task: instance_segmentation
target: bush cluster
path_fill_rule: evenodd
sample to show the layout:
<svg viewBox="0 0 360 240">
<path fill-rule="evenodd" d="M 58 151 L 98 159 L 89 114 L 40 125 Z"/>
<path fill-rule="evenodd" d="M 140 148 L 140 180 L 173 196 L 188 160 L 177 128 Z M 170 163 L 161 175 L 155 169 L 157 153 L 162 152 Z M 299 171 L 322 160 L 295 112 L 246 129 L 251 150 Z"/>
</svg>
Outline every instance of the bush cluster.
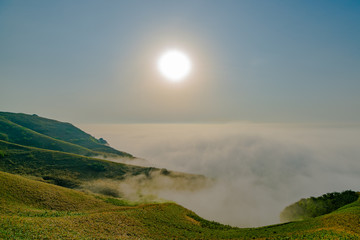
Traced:
<svg viewBox="0 0 360 240">
<path fill-rule="evenodd" d="M 281 221 L 285 222 L 289 221 L 300 220 L 317 217 L 331 212 L 339 208 L 355 201 L 359 198 L 359 194 L 351 190 L 347 190 L 340 193 L 338 192 L 328 193 L 323 195 L 319 197 L 311 197 L 306 199 L 302 199 L 299 201 L 287 207 L 282 211 L 280 215 Z"/>
</svg>

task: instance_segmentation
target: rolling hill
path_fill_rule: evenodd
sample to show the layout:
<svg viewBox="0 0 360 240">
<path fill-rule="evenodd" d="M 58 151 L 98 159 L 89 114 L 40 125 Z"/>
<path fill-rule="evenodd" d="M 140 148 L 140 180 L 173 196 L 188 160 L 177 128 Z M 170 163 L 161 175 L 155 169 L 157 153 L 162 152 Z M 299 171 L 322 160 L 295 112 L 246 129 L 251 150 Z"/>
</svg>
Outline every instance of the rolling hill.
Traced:
<svg viewBox="0 0 360 240">
<path fill-rule="evenodd" d="M 35 115 L 20 114 L 0 112 L 0 171 L 22 175 L 34 178 L 38 180 L 69 188 L 86 188 L 91 191 L 106 193 L 113 196 L 118 196 L 120 193 L 116 186 L 111 188 L 107 186 L 101 187 L 97 186 L 93 187 L 88 183 L 93 183 L 99 185 L 96 181 L 113 181 L 112 185 L 116 184 L 120 181 L 133 176 L 139 176 L 136 183 L 151 183 L 154 177 L 160 176 L 170 182 L 181 181 L 183 188 L 189 188 L 195 180 L 198 187 L 204 187 L 209 181 L 203 176 L 181 173 L 150 167 L 141 167 L 94 158 L 99 156 L 117 158 L 121 157 L 134 158 L 130 154 L 122 152 L 105 145 L 105 140 L 98 140 L 70 124 L 39 117 Z"/>
<path fill-rule="evenodd" d="M 99 190 L 83 187 L 97 181 L 116 181 L 116 189 L 121 181 L 135 178 L 142 189 L 150 185 L 141 183 L 159 177 L 167 183 L 175 181 L 176 185 L 167 185 L 171 190 L 175 187 L 191 188 L 196 183 L 192 190 L 208 186 L 210 180 L 203 176 L 169 171 L 165 169 L 128 165 L 95 158 L 99 156 L 132 158 L 132 155 L 117 150 L 107 146 L 105 140 L 95 138 L 68 123 L 64 123 L 32 115 L 0 112 L 0 239 L 360 239 L 360 201 L 356 192 L 349 193 L 351 200 L 339 201 L 339 194 L 326 194 L 319 198 L 303 199 L 285 209 L 285 213 L 290 212 L 307 202 L 316 203 L 321 202 L 321 209 L 316 209 L 317 214 L 313 214 L 313 205 L 302 210 L 295 218 L 287 218 L 287 220 L 299 219 L 303 220 L 258 228 L 237 228 L 205 220 L 191 211 L 171 202 L 150 204 L 145 198 L 132 203 L 123 196 L 106 187 Z"/>
<path fill-rule="evenodd" d="M 193 212 L 173 203 L 130 205 L 123 201 L 99 195 L 93 195 L 29 179 L 11 174 L 0 172 L 0 239 L 7 239 L 360 239 L 360 201 L 358 200 L 331 213 L 323 216 L 306 220 L 258 228 L 236 228 L 205 220 L 200 217 Z"/>
<path fill-rule="evenodd" d="M 170 171 L 163 169 L 159 169 L 151 167 L 143 167 L 119 163 L 73 154 L 57 151 L 24 146 L 0 140 L 0 171 L 34 177 L 42 181 L 70 188 L 77 188 L 82 186 L 90 181 L 99 180 L 115 180 L 119 181 L 132 176 L 143 176 L 143 181 L 151 181 L 154 176 L 161 176 L 169 181 L 173 180 L 182 181 L 185 188 L 188 188 L 192 182 L 197 181 L 199 187 L 203 187 L 210 181 L 201 175 L 188 174 Z"/>
<path fill-rule="evenodd" d="M 0 140 L 4 140 L 10 142 L 23 145 L 53 150 L 60 151 L 88 156 L 122 157 L 132 158 L 132 155 L 115 149 L 108 146 L 106 141 L 102 139 L 97 139 L 70 124 L 40 117 L 36 115 L 31 115 L 19 113 L 0 112 Z"/>
<path fill-rule="evenodd" d="M 76 187 L 82 182 L 101 178 L 118 179 L 118 180 L 122 179 L 127 175 L 137 175 L 142 174 L 149 175 L 150 171 L 155 171 L 158 169 L 141 167 L 112 162 L 80 155 L 44 149 L 25 146 L 0 140 L 0 170 L 6 172 L 39 177 L 65 187 Z"/>
</svg>

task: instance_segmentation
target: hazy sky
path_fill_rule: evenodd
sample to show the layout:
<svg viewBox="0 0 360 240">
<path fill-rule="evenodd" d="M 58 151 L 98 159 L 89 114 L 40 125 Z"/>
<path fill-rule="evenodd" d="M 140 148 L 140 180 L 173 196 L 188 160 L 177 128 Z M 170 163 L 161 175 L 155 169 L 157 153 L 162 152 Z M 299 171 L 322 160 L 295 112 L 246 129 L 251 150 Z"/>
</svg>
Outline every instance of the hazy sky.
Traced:
<svg viewBox="0 0 360 240">
<path fill-rule="evenodd" d="M 360 1 L 239 1 L 184 0 L 180 1 L 163 0 L 95 1 L 14 1 L 0 0 L 0 111 L 36 113 L 42 116 L 80 123 L 185 122 L 251 121 L 263 122 L 360 122 Z M 176 84 L 166 81 L 156 70 L 156 61 L 160 54 L 169 47 L 176 47 L 186 52 L 193 61 L 193 71 L 185 81 Z"/>
</svg>

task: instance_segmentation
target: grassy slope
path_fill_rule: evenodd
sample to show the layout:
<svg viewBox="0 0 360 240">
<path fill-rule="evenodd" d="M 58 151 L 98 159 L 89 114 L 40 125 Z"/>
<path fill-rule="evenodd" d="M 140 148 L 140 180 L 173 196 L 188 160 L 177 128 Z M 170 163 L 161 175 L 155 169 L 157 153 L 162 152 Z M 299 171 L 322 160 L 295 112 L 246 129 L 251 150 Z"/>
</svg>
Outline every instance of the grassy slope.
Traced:
<svg viewBox="0 0 360 240">
<path fill-rule="evenodd" d="M 102 153 L 98 153 L 84 147 L 50 137 L 39 133 L 14 123 L 0 116 L 0 132 L 2 133 L 1 138 L 6 141 L 22 145 L 29 146 L 46 149 L 60 151 L 88 156 L 100 155 Z"/>
<path fill-rule="evenodd" d="M 208 183 L 204 176 L 166 171 L 151 167 L 144 167 L 112 162 L 94 158 L 73 154 L 24 146 L 0 140 L 0 171 L 23 175 L 33 176 L 54 184 L 70 188 L 76 188 L 90 180 L 104 179 L 121 180 L 125 177 L 130 176 L 143 175 L 150 179 L 152 174 L 157 174 L 182 181 L 188 188 L 195 179 L 199 185 Z"/>
<path fill-rule="evenodd" d="M 142 205 L 133 207 L 123 206 L 116 206 L 105 202 L 103 198 L 96 197 L 76 191 L 32 180 L 6 173 L 0 172 L 0 239 L 146 239 L 276 239 L 359 239 L 360 235 L 359 223 L 360 219 L 360 201 L 355 202 L 327 215 L 309 220 L 259 228 L 245 229 L 233 228 L 204 220 L 199 217 L 192 212 L 178 205 L 171 203 Z"/>
<path fill-rule="evenodd" d="M 67 187 L 75 187 L 83 181 L 105 178 L 116 179 L 121 179 L 126 175 L 134 175 L 143 174 L 148 175 L 152 171 L 158 171 L 154 168 L 141 167 L 106 161 L 74 154 L 42 149 L 15 144 L 0 140 L 0 171 L 24 175 L 30 175 L 43 178 L 54 181 L 55 184 Z"/>
<path fill-rule="evenodd" d="M 64 144 L 64 142 L 79 147 L 83 152 L 85 148 L 90 152 L 82 155 L 92 155 L 109 154 L 113 156 L 126 157 L 133 157 L 130 154 L 116 150 L 102 143 L 90 135 L 75 127 L 71 124 L 49 119 L 43 118 L 36 115 L 31 115 L 19 113 L 0 112 L 0 120 L 5 124 L 14 123 L 10 128 L 11 132 L 5 127 L 0 128 L 0 139 L 6 140 L 6 135 L 9 135 L 9 141 L 14 140 L 12 142 L 24 145 L 31 144 L 28 146 L 41 147 L 45 146 L 31 145 L 32 143 L 29 138 L 34 138 L 37 140 L 37 144 L 45 144 L 47 149 L 64 151 L 58 148 L 49 147 L 46 141 L 50 139 L 52 143 L 57 140 L 61 140 L 55 143 L 58 145 Z M 82 154 L 79 150 L 71 153 Z M 17 130 L 14 129 L 14 125 L 21 128 Z M 47 136 L 48 138 L 42 140 L 40 137 L 44 137 Z M 70 150 L 65 152 L 71 152 Z M 33 133 L 38 133 L 37 135 Z M 91 153 L 95 152 L 95 154 Z"/>
</svg>

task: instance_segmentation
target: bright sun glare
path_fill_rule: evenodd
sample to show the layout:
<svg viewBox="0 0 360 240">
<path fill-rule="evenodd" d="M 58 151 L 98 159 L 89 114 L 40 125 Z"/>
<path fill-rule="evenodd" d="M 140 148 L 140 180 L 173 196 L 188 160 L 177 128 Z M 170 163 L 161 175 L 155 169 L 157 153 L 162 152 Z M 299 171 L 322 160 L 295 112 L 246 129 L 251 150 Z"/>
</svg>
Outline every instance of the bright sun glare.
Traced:
<svg viewBox="0 0 360 240">
<path fill-rule="evenodd" d="M 183 79 L 190 73 L 191 67 L 191 62 L 189 58 L 182 52 L 178 50 L 169 50 L 162 54 L 158 61 L 158 68 L 162 75 L 168 79 L 172 81 L 177 82 Z"/>
</svg>

